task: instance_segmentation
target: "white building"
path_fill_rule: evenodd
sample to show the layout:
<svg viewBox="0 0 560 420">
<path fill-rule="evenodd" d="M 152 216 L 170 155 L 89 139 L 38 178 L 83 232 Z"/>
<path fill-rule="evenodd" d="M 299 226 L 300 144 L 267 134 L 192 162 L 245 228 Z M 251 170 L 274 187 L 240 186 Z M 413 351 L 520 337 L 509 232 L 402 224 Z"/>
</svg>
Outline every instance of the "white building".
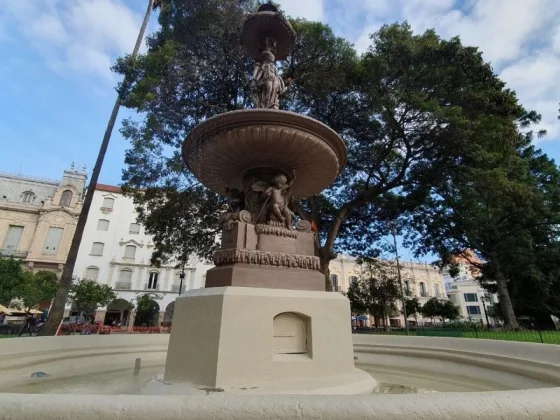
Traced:
<svg viewBox="0 0 560 420">
<path fill-rule="evenodd" d="M 475 273 L 471 267 L 466 263 L 459 263 L 459 274 L 454 278 L 450 276 L 447 268 L 443 273 L 446 291 L 449 299 L 460 308 L 461 317 L 466 320 L 470 320 L 485 324 L 496 324 L 496 321 L 487 315 L 490 306 L 497 301 L 497 296 L 488 294 L 486 290 L 481 287 L 475 277 Z"/>
<path fill-rule="evenodd" d="M 97 311 L 96 320 L 109 323 L 116 319 L 126 326 L 129 319 L 128 304 L 142 294 L 149 293 L 159 309 L 159 320 L 153 320 L 156 325 L 165 320 L 169 322 L 173 309 L 173 304 L 179 293 L 181 267 L 176 269 L 176 264 L 165 265 L 158 268 L 151 266 L 150 261 L 154 246 L 151 236 L 146 234 L 143 227 L 137 223 L 133 198 L 124 196 L 119 187 L 107 185 L 98 184 L 95 190 L 91 207 L 81 243 L 74 271 L 74 277 L 85 278 L 109 285 L 117 292 L 119 299 L 108 306 Z M 193 260 L 186 266 L 182 287 L 183 291 L 204 287 L 206 271 L 213 266 L 203 261 Z"/>
<path fill-rule="evenodd" d="M 425 304 L 428 300 L 434 297 L 446 300 L 444 281 L 442 274 L 439 269 L 427 263 L 401 262 L 400 267 L 405 295 L 409 298 L 417 298 L 421 305 Z M 356 258 L 342 254 L 332 261 L 329 266 L 331 281 L 334 289 L 342 292 L 346 292 L 351 282 L 358 279 L 362 272 L 360 265 L 356 263 Z M 412 316 L 407 317 L 409 324 L 420 323 L 424 324 L 431 323 L 431 319 L 423 318 L 420 313 L 416 317 Z M 404 316 L 397 315 L 389 319 L 392 326 L 404 326 Z M 398 301 L 399 312 L 402 305 Z M 394 263 L 395 273 L 397 268 Z"/>
</svg>

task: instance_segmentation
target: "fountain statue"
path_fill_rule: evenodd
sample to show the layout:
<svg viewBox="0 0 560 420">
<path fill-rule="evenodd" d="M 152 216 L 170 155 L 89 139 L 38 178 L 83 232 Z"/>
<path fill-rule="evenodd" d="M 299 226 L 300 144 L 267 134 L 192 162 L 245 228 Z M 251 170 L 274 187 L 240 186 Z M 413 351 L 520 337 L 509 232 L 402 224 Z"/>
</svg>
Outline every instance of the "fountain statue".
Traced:
<svg viewBox="0 0 560 420">
<path fill-rule="evenodd" d="M 221 217 L 222 237 L 221 249 L 214 254 L 215 267 L 207 272 L 205 288 L 188 292 L 177 298 L 164 378 L 165 383 L 178 386 L 167 389 L 186 389 L 181 384 L 217 388 L 232 392 L 251 389 L 266 393 L 367 393 L 372 391 L 376 380 L 354 367 L 349 302 L 342 294 L 326 292 L 318 258 L 315 254 L 315 238 L 309 222 L 302 220 L 297 222 L 292 200 L 318 194 L 333 182 L 346 163 L 346 146 L 337 133 L 318 121 L 299 114 L 279 110 L 279 97 L 287 88 L 275 62 L 287 57 L 295 41 L 295 32 L 283 15 L 272 4 L 263 4 L 256 13 L 247 16 L 241 34 L 241 41 L 247 53 L 256 60 L 251 87 L 254 108 L 225 113 L 206 120 L 192 130 L 183 145 L 183 157 L 190 170 L 209 189 L 228 198 Z"/>
</svg>

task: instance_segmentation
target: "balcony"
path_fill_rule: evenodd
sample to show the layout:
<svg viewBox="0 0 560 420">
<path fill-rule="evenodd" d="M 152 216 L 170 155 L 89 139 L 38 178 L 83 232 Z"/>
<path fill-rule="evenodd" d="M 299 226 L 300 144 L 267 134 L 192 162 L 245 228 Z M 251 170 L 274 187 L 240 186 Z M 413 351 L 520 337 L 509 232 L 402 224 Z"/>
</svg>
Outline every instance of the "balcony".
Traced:
<svg viewBox="0 0 560 420">
<path fill-rule="evenodd" d="M 160 287 L 159 286 L 161 285 L 157 284 L 155 286 L 151 286 L 147 283 L 145 283 L 143 289 L 146 290 L 155 291 L 159 291 Z"/>
<path fill-rule="evenodd" d="M 27 257 L 28 253 L 28 251 L 20 251 L 9 249 L 0 249 L 0 257 L 8 257 L 19 258 L 23 259 Z"/>
<path fill-rule="evenodd" d="M 117 282 L 115 286 L 115 289 L 118 290 L 131 290 L 132 286 L 132 283 L 130 282 Z"/>
</svg>

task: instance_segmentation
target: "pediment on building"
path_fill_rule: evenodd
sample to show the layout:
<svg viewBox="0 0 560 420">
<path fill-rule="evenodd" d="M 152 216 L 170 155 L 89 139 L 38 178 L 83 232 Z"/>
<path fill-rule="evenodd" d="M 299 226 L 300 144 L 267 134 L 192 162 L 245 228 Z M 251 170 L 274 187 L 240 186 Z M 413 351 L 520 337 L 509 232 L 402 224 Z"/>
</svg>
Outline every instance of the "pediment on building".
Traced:
<svg viewBox="0 0 560 420">
<path fill-rule="evenodd" d="M 138 246 L 136 247 L 142 248 L 144 247 L 144 243 L 138 242 L 133 239 L 131 239 L 124 241 L 122 238 L 121 241 L 119 243 L 120 246 L 133 245 Z"/>
</svg>

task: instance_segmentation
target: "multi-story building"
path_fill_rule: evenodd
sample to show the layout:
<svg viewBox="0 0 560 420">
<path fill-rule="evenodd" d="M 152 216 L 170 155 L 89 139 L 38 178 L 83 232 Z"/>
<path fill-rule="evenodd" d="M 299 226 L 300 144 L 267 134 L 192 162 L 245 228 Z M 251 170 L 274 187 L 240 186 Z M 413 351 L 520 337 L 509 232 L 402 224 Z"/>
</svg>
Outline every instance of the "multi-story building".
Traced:
<svg viewBox="0 0 560 420">
<path fill-rule="evenodd" d="M 64 171 L 62 179 L 54 180 L 4 173 L 0 173 L 0 257 L 13 257 L 23 259 L 27 268 L 35 271 L 48 270 L 60 275 L 65 263 L 81 209 L 86 179 L 86 175 L 83 170 L 76 170 L 73 165 L 70 170 Z"/>
<path fill-rule="evenodd" d="M 488 314 L 489 307 L 497 301 L 497 297 L 488 293 L 486 290 L 481 287 L 475 277 L 477 272 L 472 266 L 465 262 L 458 263 L 459 274 L 454 277 L 450 277 L 449 270 L 445 269 L 443 273 L 447 296 L 454 304 L 460 308 L 461 316 L 464 319 L 471 320 L 485 324 L 496 324 L 496 320 L 492 319 Z"/>
<path fill-rule="evenodd" d="M 442 273 L 438 268 L 426 263 L 400 262 L 401 275 L 405 296 L 412 298 L 416 297 L 422 305 L 432 298 L 447 299 Z M 332 261 L 329 266 L 331 281 L 335 290 L 342 292 L 346 292 L 351 282 L 358 280 L 362 272 L 362 268 L 357 262 L 357 258 L 342 254 Z M 429 319 L 424 319 L 420 313 L 416 316 L 408 316 L 409 325 L 417 322 L 426 324 L 432 321 Z M 400 315 L 397 314 L 388 321 L 394 326 L 400 326 L 404 325 L 404 317 Z M 397 302 L 400 314 L 401 303 Z M 394 269 L 397 270 L 396 263 L 393 262 Z"/>
<path fill-rule="evenodd" d="M 149 293 L 154 305 L 159 309 L 160 316 L 159 320 L 154 320 L 154 324 L 166 320 L 170 320 L 175 300 L 179 293 L 182 269 L 176 262 L 158 267 L 151 266 L 150 261 L 154 246 L 152 238 L 137 221 L 135 208 L 132 197 L 122 195 L 120 187 L 98 184 L 96 188 L 82 239 L 74 272 L 74 277 L 85 278 L 109 285 L 117 292 L 119 298 L 108 306 L 97 311 L 95 319 L 109 323 L 116 320 L 123 325 L 128 324 L 130 304 L 140 295 Z M 185 266 L 182 291 L 204 287 L 206 271 L 213 266 L 203 261 L 193 259 Z"/>
</svg>

